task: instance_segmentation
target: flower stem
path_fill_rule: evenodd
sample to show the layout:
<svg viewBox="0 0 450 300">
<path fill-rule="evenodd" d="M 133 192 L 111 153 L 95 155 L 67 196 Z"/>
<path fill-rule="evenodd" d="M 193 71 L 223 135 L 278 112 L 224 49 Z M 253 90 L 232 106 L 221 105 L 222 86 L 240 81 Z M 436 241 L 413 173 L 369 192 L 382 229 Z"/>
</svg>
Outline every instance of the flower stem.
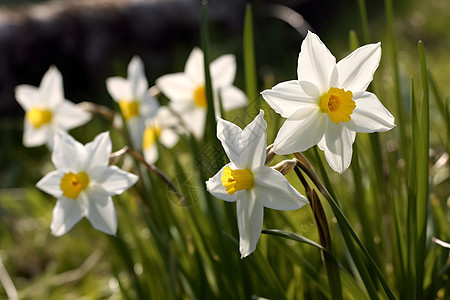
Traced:
<svg viewBox="0 0 450 300">
<path fill-rule="evenodd" d="M 373 268 L 386 294 L 390 300 L 396 299 L 393 293 L 389 287 L 383 275 L 372 257 L 364 245 L 359 238 L 347 219 L 334 199 L 323 185 L 308 160 L 300 153 L 295 153 L 296 158 L 300 160 L 298 165 L 301 169 L 313 182 L 321 193 L 329 203 L 331 207 L 339 225 L 343 234 L 348 233 L 352 236 L 355 241 L 368 260 L 369 263 Z M 347 245 L 349 246 L 349 242 L 346 238 Z M 371 294 L 373 293 L 369 293 L 369 296 L 376 296 Z M 368 286 L 372 286 L 371 282 L 367 282 L 371 285 Z"/>
<path fill-rule="evenodd" d="M 330 234 L 325 213 L 318 196 L 314 189 L 311 188 L 301 172 L 298 166 L 294 168 L 294 170 L 304 187 L 312 208 L 314 218 L 317 225 L 319 235 L 320 243 L 328 251 L 321 251 L 322 259 L 324 261 L 328 277 L 332 299 L 342 299 L 342 290 L 339 271 L 339 268 L 335 259 L 330 253 L 332 253 L 332 247 Z"/>
</svg>

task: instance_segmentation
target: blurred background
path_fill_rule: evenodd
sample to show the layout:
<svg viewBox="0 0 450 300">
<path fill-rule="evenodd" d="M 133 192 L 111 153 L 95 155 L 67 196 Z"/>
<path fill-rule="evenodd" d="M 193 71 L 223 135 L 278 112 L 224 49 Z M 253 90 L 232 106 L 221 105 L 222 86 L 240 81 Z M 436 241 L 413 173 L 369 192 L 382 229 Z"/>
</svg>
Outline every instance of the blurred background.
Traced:
<svg viewBox="0 0 450 300">
<path fill-rule="evenodd" d="M 150 86 L 160 75 L 181 71 L 192 48 L 199 45 L 200 0 L 58 0 L 40 1 L 0 0 L 0 256 L 17 287 L 24 291 L 23 295 L 37 299 L 48 297 L 55 299 L 63 295 L 67 299 L 96 299 L 117 296 L 118 284 L 110 275 L 112 267 L 104 260 L 112 258 L 100 250 L 106 239 L 98 239 L 103 234 L 92 229 L 85 220 L 69 235 L 56 239 L 49 234 L 49 226 L 54 199 L 36 190 L 34 185 L 51 166 L 47 149 L 43 147 L 28 149 L 22 146 L 23 111 L 14 98 L 14 86 L 24 84 L 38 86 L 43 75 L 51 65 L 56 65 L 63 75 L 65 97 L 74 102 L 89 101 L 112 107 L 113 103 L 106 90 L 105 79 L 115 75 L 125 76 L 127 64 L 133 55 L 139 55 L 143 59 Z M 238 67 L 235 85 L 244 90 L 242 59 L 242 34 L 244 13 L 247 2 L 253 4 L 257 72 L 260 91 L 279 82 L 296 78 L 297 58 L 301 43 L 307 30 L 315 30 L 338 60 L 349 54 L 349 31 L 353 30 L 362 37 L 357 0 L 275 0 L 271 1 L 209 0 L 208 7 L 211 52 L 211 60 L 223 54 L 236 54 Z M 424 41 L 428 57 L 428 64 L 443 95 L 450 95 L 449 75 L 450 71 L 450 0 L 399 0 L 394 2 L 395 30 L 400 70 L 404 93 L 408 93 L 409 76 L 418 74 L 417 40 Z M 386 24 L 383 0 L 367 0 L 367 8 L 372 42 L 381 41 L 383 49 L 386 44 Z M 84 143 L 89 141 L 106 126 L 103 120 L 94 118 L 93 123 L 73 131 L 73 135 Z M 376 75 L 382 85 L 379 89 L 393 89 L 393 70 L 386 67 L 379 69 Z M 395 105 L 389 98 L 393 92 L 382 92 L 381 101 L 390 109 Z M 91 244 L 79 241 L 99 241 L 94 253 Z M 380 65 L 388 65 L 389 58 L 385 54 Z M 0 299 L 6 297 L 0 285 Z"/>
</svg>

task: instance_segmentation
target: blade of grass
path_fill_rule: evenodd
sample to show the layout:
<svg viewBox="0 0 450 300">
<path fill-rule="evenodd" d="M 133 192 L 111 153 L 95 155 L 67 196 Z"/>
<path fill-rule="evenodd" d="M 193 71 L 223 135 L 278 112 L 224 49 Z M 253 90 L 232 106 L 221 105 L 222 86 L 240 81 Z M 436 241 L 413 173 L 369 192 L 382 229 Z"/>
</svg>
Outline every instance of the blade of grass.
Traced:
<svg viewBox="0 0 450 300">
<path fill-rule="evenodd" d="M 428 74 L 426 62 L 425 51 L 423 43 L 419 40 L 418 48 L 420 63 L 422 90 L 422 100 L 418 131 L 417 156 L 415 160 L 417 167 L 416 175 L 417 177 L 417 225 L 416 248 L 416 299 L 423 299 L 423 285 L 425 270 L 426 246 L 426 233 L 428 217 L 429 171 L 429 157 L 428 153 L 429 145 L 429 103 Z"/>
<path fill-rule="evenodd" d="M 363 42 L 365 43 L 369 43 L 370 41 L 369 25 L 368 24 L 367 12 L 365 0 L 358 0 L 359 13 L 360 17 L 361 24 L 363 36 Z"/>
<path fill-rule="evenodd" d="M 350 235 L 357 244 L 367 259 L 371 267 L 372 267 L 384 290 L 389 299 L 396 299 L 392 291 L 386 281 L 382 273 L 374 260 L 364 245 L 358 237 L 356 233 L 343 213 L 337 203 L 320 181 L 310 165 L 309 166 L 303 163 L 307 159 L 303 157 L 303 162 L 299 165 L 301 168 L 314 183 L 323 196 L 324 196 L 329 203 L 340 227 L 342 233 L 350 252 L 352 252 L 352 256 L 355 260 L 355 264 L 361 272 L 361 276 L 366 275 L 364 274 L 365 266 L 358 259 L 358 253 L 350 247 L 353 246 L 352 242 L 348 235 Z M 370 277 L 365 280 L 363 280 L 367 287 L 373 285 L 372 281 Z M 374 296 L 369 290 L 369 296 L 376 297 L 376 292 Z M 323 164 L 319 158 L 318 165 Z M 324 169 L 323 165 L 320 169 Z M 299 157 L 296 152 L 296 157 Z"/>
<path fill-rule="evenodd" d="M 209 141 L 216 141 L 216 117 L 214 109 L 214 103 L 212 85 L 210 73 L 209 62 L 209 34 L 207 16 L 207 1 L 202 1 L 201 19 L 200 26 L 200 36 L 201 46 L 204 56 L 204 66 L 205 86 L 205 90 L 207 102 L 207 112 L 205 126 L 204 136 L 204 140 Z"/>
<path fill-rule="evenodd" d="M 244 20 L 243 41 L 243 53 L 244 63 L 245 81 L 246 95 L 250 102 L 249 111 L 249 117 L 253 116 L 253 115 L 258 113 L 260 106 L 260 101 L 257 84 L 255 57 L 253 19 L 252 7 L 251 4 L 247 4 L 245 14 Z"/>
<path fill-rule="evenodd" d="M 328 252 L 328 250 L 321 245 L 309 239 L 298 234 L 288 232 L 276 229 L 266 229 L 262 230 L 263 235 L 264 234 L 273 235 L 281 237 L 310 245 L 316 247 L 321 250 Z"/>
<path fill-rule="evenodd" d="M 390 57 L 392 62 L 391 65 L 394 71 L 394 84 L 395 90 L 396 106 L 397 116 L 396 116 L 398 127 L 400 131 L 400 136 L 401 142 L 399 146 L 403 154 L 405 154 L 405 149 L 408 149 L 408 142 L 406 132 L 406 126 L 404 126 L 405 122 L 404 111 L 401 92 L 400 79 L 397 55 L 396 43 L 393 24 L 394 20 L 393 9 L 393 5 L 392 0 L 385 0 L 385 5 L 386 23 L 388 43 L 389 47 L 388 49 Z"/>
</svg>

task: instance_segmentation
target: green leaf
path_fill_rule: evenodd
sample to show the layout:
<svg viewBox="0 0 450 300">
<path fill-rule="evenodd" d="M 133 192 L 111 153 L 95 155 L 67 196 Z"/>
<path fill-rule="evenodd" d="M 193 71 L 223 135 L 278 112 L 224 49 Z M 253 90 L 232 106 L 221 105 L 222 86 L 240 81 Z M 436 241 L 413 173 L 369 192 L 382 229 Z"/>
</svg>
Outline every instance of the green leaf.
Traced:
<svg viewBox="0 0 450 300">
<path fill-rule="evenodd" d="M 245 83 L 246 93 L 247 97 L 250 102 L 249 108 L 250 116 L 258 113 L 260 106 L 260 100 L 258 91 L 256 70 L 255 57 L 254 37 L 253 28 L 253 17 L 252 8 L 251 4 L 247 4 L 245 14 L 244 20 L 243 43 L 244 73 L 245 71 Z"/>
<path fill-rule="evenodd" d="M 418 46 L 420 61 L 422 92 L 422 98 L 421 109 L 419 119 L 418 136 L 416 161 L 417 171 L 416 169 L 417 181 L 417 220 L 416 253 L 416 299 L 423 299 L 423 283 L 425 270 L 426 246 L 426 238 L 428 215 L 429 185 L 429 156 L 428 152 L 429 146 L 429 101 L 428 78 L 428 74 L 424 46 L 420 40 Z"/>
</svg>

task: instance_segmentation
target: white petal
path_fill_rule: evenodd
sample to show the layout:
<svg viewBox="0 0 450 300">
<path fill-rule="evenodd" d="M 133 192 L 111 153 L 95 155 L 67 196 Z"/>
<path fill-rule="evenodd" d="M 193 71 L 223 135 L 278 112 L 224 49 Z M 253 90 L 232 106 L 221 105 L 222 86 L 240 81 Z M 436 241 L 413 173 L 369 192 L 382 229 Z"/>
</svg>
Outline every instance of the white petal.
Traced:
<svg viewBox="0 0 450 300">
<path fill-rule="evenodd" d="M 84 166 L 83 162 L 85 161 L 86 153 L 84 146 L 67 133 L 62 131 L 58 131 L 55 135 L 54 141 L 54 146 L 52 154 L 52 161 L 56 168 L 59 170 L 65 171 L 68 170 L 76 172 L 81 171 Z"/>
<path fill-rule="evenodd" d="M 344 88 L 345 90 L 356 91 L 365 91 L 370 83 L 373 79 L 373 75 L 379 64 L 381 57 L 381 44 L 379 41 L 378 43 L 365 45 L 357 49 L 337 63 L 337 67 L 339 75 L 339 86 Z"/>
<path fill-rule="evenodd" d="M 55 109 L 53 116 L 53 122 L 57 124 L 56 126 L 65 130 L 69 130 L 76 127 L 80 126 L 88 122 L 92 118 L 91 114 L 79 108 L 71 102 L 67 100 L 63 100 Z"/>
<path fill-rule="evenodd" d="M 35 147 L 43 145 L 53 139 L 53 131 L 50 125 L 44 125 L 36 129 L 25 119 L 24 122 L 24 128 L 23 143 L 25 147 Z"/>
<path fill-rule="evenodd" d="M 188 130 L 193 133 L 193 134 L 197 139 L 201 139 L 203 136 L 205 128 L 206 114 L 207 113 L 205 109 L 201 108 L 192 107 L 188 110 L 187 110 L 181 114 L 181 117 Z"/>
<path fill-rule="evenodd" d="M 199 85 L 203 85 L 205 81 L 204 76 L 204 59 L 202 50 L 196 47 L 191 51 L 191 52 L 186 62 L 184 73 L 196 84 Z"/>
<path fill-rule="evenodd" d="M 54 107 L 60 102 L 64 99 L 63 85 L 62 76 L 59 70 L 55 66 L 51 66 L 47 72 L 43 76 L 39 89 L 40 99 L 45 99 L 46 103 L 51 107 Z"/>
<path fill-rule="evenodd" d="M 112 98 L 116 101 L 125 100 L 131 100 L 133 99 L 133 95 L 129 82 L 125 79 L 121 77 L 111 77 L 106 79 L 106 84 L 108 92 Z"/>
<path fill-rule="evenodd" d="M 387 110 L 374 94 L 368 92 L 364 92 L 359 98 L 355 99 L 356 107 L 352 113 L 351 118 L 356 127 L 356 132 L 363 132 L 367 133 L 374 132 L 382 132 L 387 131 L 395 127 L 393 115 Z"/>
<path fill-rule="evenodd" d="M 266 130 L 267 124 L 264 118 L 264 113 L 261 109 L 260 112 L 251 123 L 246 126 L 242 132 L 239 140 L 240 156 L 241 163 L 244 164 L 243 168 L 252 169 L 264 165 L 266 157 L 266 151 L 267 141 Z"/>
<path fill-rule="evenodd" d="M 41 103 L 39 95 L 39 91 L 36 87 L 29 85 L 28 85 L 22 84 L 24 85 L 19 85 L 15 87 L 15 97 L 17 101 L 22 107 L 25 111 L 27 111 L 33 107 L 39 105 L 45 105 L 45 102 Z"/>
<path fill-rule="evenodd" d="M 335 171 L 341 174 L 348 168 L 351 162 L 352 152 L 352 144 L 354 143 L 356 132 L 347 128 L 347 125 L 341 123 L 337 125 L 330 122 L 327 127 L 325 134 L 323 138 L 318 145 L 320 149 L 324 151 L 325 157 L 331 168 Z M 348 122 L 348 127 L 352 124 Z"/>
<path fill-rule="evenodd" d="M 212 177 L 207 181 L 206 182 L 207 189 L 213 196 L 217 198 L 225 201 L 232 202 L 236 201 L 236 195 L 238 194 L 234 193 L 233 195 L 229 195 L 226 191 L 226 189 L 223 185 L 221 179 L 224 168 L 233 164 L 229 163 L 223 167 Z"/>
<path fill-rule="evenodd" d="M 148 87 L 148 82 L 146 78 L 144 69 L 144 65 L 142 61 L 139 56 L 134 56 L 130 62 L 127 69 L 128 74 L 127 75 L 131 90 L 133 94 L 133 99 L 140 98 L 147 91 Z"/>
<path fill-rule="evenodd" d="M 297 72 L 299 81 L 308 81 L 318 86 L 321 94 L 327 92 L 329 88 L 329 84 L 332 73 L 336 65 L 336 59 L 322 42 L 317 35 L 309 31 L 302 44 L 300 53 L 298 59 L 298 67 Z"/>
<path fill-rule="evenodd" d="M 134 117 L 126 121 L 127 125 L 129 134 L 131 139 L 132 145 L 133 147 L 137 149 L 141 148 L 142 144 L 143 132 L 144 134 L 145 128 L 145 122 L 143 118 L 141 117 Z"/>
<path fill-rule="evenodd" d="M 159 107 L 159 102 L 152 96 L 146 92 L 142 95 L 139 111 L 140 115 L 145 119 L 149 118 L 153 118 L 156 114 Z"/>
<path fill-rule="evenodd" d="M 160 77 L 156 80 L 156 84 L 159 90 L 168 97 L 171 101 L 178 102 L 193 102 L 194 92 L 197 87 L 195 82 L 194 82 L 184 73 L 175 73 L 171 74 L 164 75 Z"/>
<path fill-rule="evenodd" d="M 274 146 L 273 151 L 278 154 L 291 154 L 297 152 L 302 152 L 317 144 L 324 135 L 326 126 L 326 120 L 323 114 L 317 106 L 315 107 L 306 107 L 296 111 L 288 118 L 280 129 L 274 142 Z"/>
<path fill-rule="evenodd" d="M 144 157 L 145 161 L 149 164 L 153 164 L 157 161 L 158 157 L 158 148 L 156 143 L 155 143 L 144 149 L 143 150 Z"/>
<path fill-rule="evenodd" d="M 40 180 L 36 183 L 36 187 L 45 192 L 51 195 L 56 198 L 57 198 L 61 197 L 63 192 L 62 191 L 60 186 L 61 184 L 61 180 L 64 175 L 64 173 L 56 170 L 48 173 Z"/>
<path fill-rule="evenodd" d="M 267 166 L 261 166 L 261 167 L 253 170 L 254 182 L 253 190 L 256 196 L 256 200 L 266 207 L 278 210 L 294 210 L 299 208 L 308 203 L 307 199 L 296 190 L 281 173 Z"/>
<path fill-rule="evenodd" d="M 241 160 L 241 149 L 239 144 L 242 132 L 242 129 L 238 126 L 231 122 L 218 118 L 217 121 L 217 137 L 221 142 L 224 150 L 231 162 L 239 168 L 246 168 L 245 162 Z"/>
<path fill-rule="evenodd" d="M 179 140 L 179 135 L 174 131 L 168 128 L 164 128 L 166 129 L 162 129 L 161 134 L 159 138 L 159 140 L 165 147 L 170 148 L 174 147 L 178 142 Z"/>
<path fill-rule="evenodd" d="M 317 106 L 317 100 L 309 95 L 305 92 L 300 84 L 297 80 L 292 80 L 290 81 L 282 82 L 273 87 L 272 89 L 261 92 L 261 94 L 268 104 L 279 114 L 284 118 L 288 118 L 292 113 L 301 108 L 305 106 L 309 107 L 312 106 Z"/>
<path fill-rule="evenodd" d="M 85 144 L 86 158 L 84 167 L 87 171 L 96 166 L 107 166 L 109 162 L 109 157 L 112 151 L 112 145 L 110 137 L 109 132 L 104 132 L 97 135 L 92 142 Z"/>
<path fill-rule="evenodd" d="M 241 259 L 252 253 L 255 249 L 261 233 L 263 221 L 263 206 L 255 199 L 255 195 L 250 191 L 246 190 L 236 192 L 239 193 L 239 198 L 236 203 L 237 211 L 238 226 L 240 238 L 240 247 Z"/>
<path fill-rule="evenodd" d="M 137 182 L 138 178 L 136 175 L 122 170 L 116 166 L 98 166 L 89 171 L 89 175 L 93 181 L 99 185 L 110 195 L 117 195 L 121 194 L 128 189 Z"/>
<path fill-rule="evenodd" d="M 228 111 L 245 106 L 246 104 L 247 106 L 247 98 L 244 92 L 238 88 L 234 86 L 228 86 L 220 89 L 222 104 L 224 111 Z"/>
<path fill-rule="evenodd" d="M 68 232 L 83 216 L 82 209 L 79 201 L 63 197 L 60 197 L 57 201 L 55 206 L 53 210 L 53 218 L 50 227 L 52 234 L 56 236 L 61 236 Z"/>
<path fill-rule="evenodd" d="M 229 54 L 227 55 L 223 55 L 211 62 L 210 65 L 211 78 L 214 88 L 220 88 L 230 86 L 232 85 L 235 78 L 236 70 L 236 60 L 234 55 Z"/>
<path fill-rule="evenodd" d="M 116 235 L 117 229 L 117 218 L 116 213 L 113 202 L 110 195 L 102 189 L 97 187 L 90 189 L 88 196 L 88 209 L 86 217 L 90 222 L 94 228 L 107 234 Z"/>
</svg>

